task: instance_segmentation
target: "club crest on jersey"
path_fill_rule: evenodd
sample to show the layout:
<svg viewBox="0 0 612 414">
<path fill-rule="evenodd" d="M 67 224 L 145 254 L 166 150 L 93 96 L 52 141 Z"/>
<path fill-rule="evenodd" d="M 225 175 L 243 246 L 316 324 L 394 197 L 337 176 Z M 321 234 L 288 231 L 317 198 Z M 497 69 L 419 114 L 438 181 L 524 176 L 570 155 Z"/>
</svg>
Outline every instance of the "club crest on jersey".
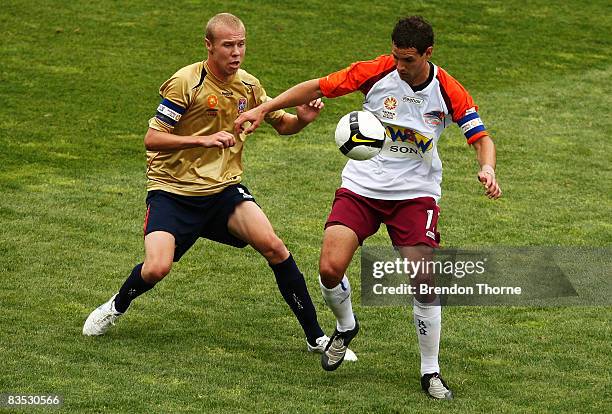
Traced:
<svg viewBox="0 0 612 414">
<path fill-rule="evenodd" d="M 245 98 L 240 98 L 238 101 L 237 107 L 239 115 L 240 114 L 244 112 L 245 112 L 247 105 L 247 99 Z"/>
<path fill-rule="evenodd" d="M 398 104 L 398 103 L 397 99 L 393 96 L 386 97 L 383 103 L 384 106 L 386 110 L 392 111 L 396 109 Z"/>
<path fill-rule="evenodd" d="M 409 128 L 405 128 L 391 125 L 386 125 L 386 136 L 394 142 L 400 141 L 412 143 L 420 153 L 424 154 L 425 153 L 432 150 L 433 146 L 433 139 L 427 137 Z"/>
<path fill-rule="evenodd" d="M 211 109 L 216 107 L 218 103 L 218 98 L 216 95 L 212 94 L 207 97 L 207 104 L 210 109 L 211 107 Z"/>
<path fill-rule="evenodd" d="M 443 121 L 444 117 L 444 113 L 441 111 L 432 111 L 424 114 L 424 119 L 425 123 L 431 126 L 435 127 L 440 125 Z"/>
</svg>

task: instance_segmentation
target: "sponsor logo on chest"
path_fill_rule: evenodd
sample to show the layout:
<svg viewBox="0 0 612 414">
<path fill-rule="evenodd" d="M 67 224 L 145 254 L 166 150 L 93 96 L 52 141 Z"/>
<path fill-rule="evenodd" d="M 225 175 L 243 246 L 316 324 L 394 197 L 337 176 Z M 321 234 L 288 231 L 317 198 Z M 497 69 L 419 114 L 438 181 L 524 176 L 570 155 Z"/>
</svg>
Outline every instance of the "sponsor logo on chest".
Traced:
<svg viewBox="0 0 612 414">
<path fill-rule="evenodd" d="M 411 96 L 403 96 L 402 99 L 402 101 L 410 104 L 418 105 L 422 105 L 424 101 L 422 98 L 415 97 Z"/>
<path fill-rule="evenodd" d="M 385 125 L 386 133 L 387 137 L 392 141 L 390 152 L 410 152 L 423 154 L 432 150 L 434 144 L 432 138 L 427 137 L 412 129 L 391 125 Z M 401 144 L 399 143 L 410 144 L 412 147 L 399 147 L 393 144 Z"/>
</svg>

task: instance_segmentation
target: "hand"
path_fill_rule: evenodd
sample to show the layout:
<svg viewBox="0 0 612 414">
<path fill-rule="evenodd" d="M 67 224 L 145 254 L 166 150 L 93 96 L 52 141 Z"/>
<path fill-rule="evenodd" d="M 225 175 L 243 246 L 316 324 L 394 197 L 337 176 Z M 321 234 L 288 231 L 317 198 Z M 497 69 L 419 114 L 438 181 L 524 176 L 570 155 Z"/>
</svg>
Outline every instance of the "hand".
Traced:
<svg viewBox="0 0 612 414">
<path fill-rule="evenodd" d="M 316 119 L 319 115 L 324 106 L 324 104 L 320 98 L 318 98 L 306 104 L 302 105 L 296 107 L 297 116 L 300 121 L 304 123 L 310 123 Z"/>
<path fill-rule="evenodd" d="M 480 172 L 478 174 L 478 180 L 482 183 L 485 188 L 487 197 L 493 199 L 497 199 L 501 197 L 502 193 L 501 189 L 497 183 L 495 173 L 492 167 L 488 165 L 483 165 Z"/>
<path fill-rule="evenodd" d="M 231 134 L 225 131 L 220 131 L 208 136 L 203 136 L 201 142 L 201 146 L 208 148 L 213 148 L 215 147 L 220 148 L 227 148 L 235 145 L 235 137 Z"/>
<path fill-rule="evenodd" d="M 266 114 L 263 110 L 261 106 L 259 106 L 243 113 L 234 121 L 235 133 L 239 134 L 243 132 L 249 134 L 256 130 L 263 120 Z M 244 124 L 248 122 L 252 123 L 248 127 L 244 128 Z"/>
</svg>

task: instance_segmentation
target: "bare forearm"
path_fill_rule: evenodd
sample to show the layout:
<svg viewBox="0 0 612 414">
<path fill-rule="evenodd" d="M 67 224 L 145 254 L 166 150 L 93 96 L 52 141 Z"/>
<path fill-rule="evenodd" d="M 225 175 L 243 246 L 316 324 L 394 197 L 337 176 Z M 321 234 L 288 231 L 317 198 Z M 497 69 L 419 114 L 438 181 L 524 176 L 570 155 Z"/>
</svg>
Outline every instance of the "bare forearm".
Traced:
<svg viewBox="0 0 612 414">
<path fill-rule="evenodd" d="M 149 127 L 144 139 L 144 144 L 146 149 L 152 151 L 171 151 L 197 147 L 203 147 L 210 148 L 214 147 L 221 148 L 226 148 L 235 145 L 235 139 L 233 135 L 225 131 L 220 131 L 207 136 L 181 136 L 156 130 Z"/>
<path fill-rule="evenodd" d="M 323 96 L 319 88 L 319 79 L 313 79 L 301 83 L 292 87 L 268 102 L 263 103 L 260 107 L 267 113 L 281 109 L 293 107 L 307 103 Z"/>
<path fill-rule="evenodd" d="M 478 161 L 480 165 L 480 170 L 478 174 L 478 179 L 485 188 L 485 192 L 486 196 L 492 199 L 497 199 L 502 196 L 502 191 L 497 181 L 495 172 L 496 160 L 496 151 L 495 146 L 489 135 L 481 138 L 472 144 L 476 151 Z"/>
<path fill-rule="evenodd" d="M 485 136 L 474 143 L 473 145 L 476 151 L 479 164 L 481 168 L 486 165 L 488 165 L 494 169 L 496 165 L 496 151 L 495 146 L 492 140 L 489 136 Z"/>
<path fill-rule="evenodd" d="M 190 148 L 202 146 L 201 137 L 193 136 L 181 136 L 159 131 L 151 128 L 149 128 L 144 139 L 144 144 L 146 149 L 152 151 L 169 151 Z"/>
<path fill-rule="evenodd" d="M 266 114 L 281 109 L 292 107 L 299 107 L 322 97 L 318 79 L 313 79 L 298 84 L 284 92 L 275 98 L 263 103 L 255 108 L 241 114 L 234 122 L 236 133 L 251 133 L 257 129 L 264 119 Z M 275 128 L 280 134 L 292 134 L 302 129 L 307 123 L 311 122 L 314 118 L 309 120 L 303 118 L 298 112 L 298 120 L 289 120 L 289 126 L 280 126 L 276 125 Z M 317 105 L 320 110 L 321 105 Z"/>
</svg>

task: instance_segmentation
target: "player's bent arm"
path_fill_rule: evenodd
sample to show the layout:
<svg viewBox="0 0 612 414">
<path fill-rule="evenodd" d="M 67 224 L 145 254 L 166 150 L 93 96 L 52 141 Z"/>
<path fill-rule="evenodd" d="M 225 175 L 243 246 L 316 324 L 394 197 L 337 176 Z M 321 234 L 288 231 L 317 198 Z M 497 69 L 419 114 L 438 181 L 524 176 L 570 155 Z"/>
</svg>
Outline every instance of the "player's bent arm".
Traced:
<svg viewBox="0 0 612 414">
<path fill-rule="evenodd" d="M 283 116 L 280 120 L 273 124 L 273 126 L 280 135 L 290 135 L 295 134 L 301 130 L 310 123 L 314 121 L 319 115 L 325 104 L 320 99 L 316 99 L 306 104 L 300 105 L 295 108 L 297 115 L 286 113 Z"/>
<path fill-rule="evenodd" d="M 213 147 L 226 148 L 235 145 L 235 139 L 233 135 L 225 131 L 221 131 L 208 136 L 181 136 L 149 128 L 144 139 L 144 144 L 146 149 L 152 151 L 168 151 L 199 147 Z"/>
<path fill-rule="evenodd" d="M 249 133 L 253 132 L 261 123 L 267 113 L 277 110 L 301 105 L 322 97 L 323 95 L 320 89 L 318 79 L 312 79 L 301 83 L 292 87 L 273 99 L 263 103 L 257 107 L 245 112 L 238 117 L 235 122 L 235 129 L 237 133 L 243 130 L 243 125 L 247 122 L 251 123 L 250 127 L 244 128 L 244 132 Z"/>
<path fill-rule="evenodd" d="M 295 134 L 303 129 L 308 123 L 308 122 L 301 121 L 298 117 L 292 114 L 285 113 L 279 121 L 272 125 L 275 130 L 281 135 L 290 135 Z"/>
</svg>

